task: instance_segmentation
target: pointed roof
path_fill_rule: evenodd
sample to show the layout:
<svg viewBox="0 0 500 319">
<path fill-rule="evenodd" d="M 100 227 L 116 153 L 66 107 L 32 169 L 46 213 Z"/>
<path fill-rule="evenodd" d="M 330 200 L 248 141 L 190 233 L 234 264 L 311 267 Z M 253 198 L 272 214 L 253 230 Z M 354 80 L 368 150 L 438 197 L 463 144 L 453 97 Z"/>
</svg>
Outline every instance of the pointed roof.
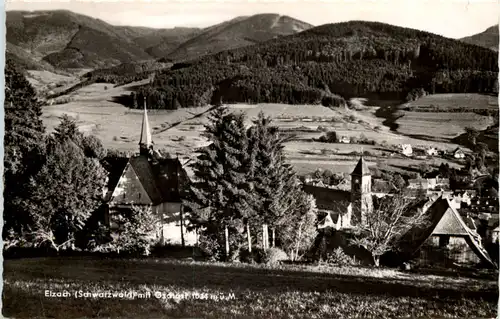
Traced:
<svg viewBox="0 0 500 319">
<path fill-rule="evenodd" d="M 450 202 L 448 198 L 441 196 L 428 208 L 427 213 L 429 217 L 429 225 L 412 234 L 410 233 L 406 235 L 411 235 L 412 243 L 416 249 L 412 250 L 414 251 L 418 250 L 424 243 L 426 239 L 433 235 L 446 235 L 456 237 L 461 237 L 465 239 L 469 247 L 482 261 L 487 263 L 496 267 L 483 247 L 480 242 L 479 237 L 476 232 L 468 227 L 460 215 Z"/>
<path fill-rule="evenodd" d="M 151 132 L 149 124 L 146 106 L 146 100 L 144 100 L 144 111 L 142 124 L 140 140 L 139 145 L 142 145 L 148 147 L 152 145 L 152 139 Z"/>
<path fill-rule="evenodd" d="M 367 164 L 363 157 L 364 156 L 361 156 L 355 168 L 351 174 L 351 175 L 364 176 L 371 175 L 370 171 Z"/>
<path fill-rule="evenodd" d="M 110 192 L 105 199 L 107 202 L 111 201 L 115 204 L 123 205 L 132 202 L 140 204 L 149 204 L 156 205 L 166 202 L 180 202 L 183 195 L 184 186 L 188 179 L 187 175 L 178 159 L 162 158 L 155 161 L 150 160 L 147 155 L 137 155 L 129 158 L 126 165 L 123 169 L 121 175 L 113 187 L 110 188 Z M 118 193 L 122 195 L 117 197 Z"/>
</svg>

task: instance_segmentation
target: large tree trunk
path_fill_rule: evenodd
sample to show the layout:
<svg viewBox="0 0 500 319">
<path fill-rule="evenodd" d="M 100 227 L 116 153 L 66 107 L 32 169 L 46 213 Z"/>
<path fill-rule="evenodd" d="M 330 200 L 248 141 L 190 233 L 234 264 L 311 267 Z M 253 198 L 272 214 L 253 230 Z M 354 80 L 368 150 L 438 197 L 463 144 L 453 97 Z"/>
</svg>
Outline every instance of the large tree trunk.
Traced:
<svg viewBox="0 0 500 319">
<path fill-rule="evenodd" d="M 228 228 L 229 227 L 225 226 L 225 246 L 226 256 L 226 260 L 229 260 L 229 241 L 228 236 L 229 238 Z"/>
<path fill-rule="evenodd" d="M 247 234 L 248 246 L 248 250 L 251 254 L 252 250 L 252 245 L 251 240 L 250 227 L 248 223 L 247 222 L 246 228 L 247 226 Z"/>
<path fill-rule="evenodd" d="M 269 248 L 269 239 L 268 230 L 268 226 L 269 225 L 265 224 L 263 226 L 263 244 L 262 242 L 263 248 L 264 250 Z"/>
<path fill-rule="evenodd" d="M 376 255 L 371 256 L 373 257 L 373 262 L 374 260 L 375 267 L 379 267 L 380 265 L 380 257 L 382 256 Z"/>
</svg>

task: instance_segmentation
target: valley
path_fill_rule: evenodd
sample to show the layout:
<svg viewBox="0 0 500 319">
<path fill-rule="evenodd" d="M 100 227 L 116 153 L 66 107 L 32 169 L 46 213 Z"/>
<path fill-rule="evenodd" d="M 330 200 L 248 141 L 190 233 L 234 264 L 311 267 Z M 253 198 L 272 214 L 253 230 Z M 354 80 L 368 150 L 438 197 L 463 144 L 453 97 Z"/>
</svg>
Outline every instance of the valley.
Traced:
<svg viewBox="0 0 500 319">
<path fill-rule="evenodd" d="M 492 117 L 470 113 L 466 116 L 452 112 L 444 113 L 414 112 L 402 111 L 401 117 L 396 121 L 398 128 L 393 130 L 383 124 L 385 119 L 376 115 L 379 107 L 366 105 L 367 101 L 363 99 L 352 99 L 352 108 L 337 107 L 330 108 L 319 105 L 253 104 L 231 104 L 225 105 L 232 111 L 245 113 L 249 124 L 262 111 L 273 119 L 273 123 L 286 133 L 294 136 L 292 140 L 286 143 L 285 151 L 290 162 L 300 174 L 312 173 L 318 168 L 327 169 L 341 173 L 349 173 L 358 158 L 358 154 L 364 153 L 370 166 L 383 167 L 393 171 L 406 172 L 418 169 L 419 165 L 426 164 L 437 167 L 442 163 L 447 163 L 451 166 L 458 167 L 462 165 L 462 161 L 437 157 L 425 160 L 405 157 L 399 154 L 402 143 L 425 149 L 431 146 L 444 151 L 451 151 L 460 146 L 451 140 L 464 132 L 464 128 L 470 126 L 481 130 L 494 123 Z M 59 98 L 72 100 L 68 103 L 47 106 L 43 107 L 43 120 L 49 132 L 59 123 L 59 117 L 65 113 L 76 119 L 80 129 L 99 138 L 106 148 L 127 152 L 136 152 L 138 147 L 143 109 L 129 109 L 118 103 L 117 99 L 122 95 L 130 94 L 132 88 L 148 82 L 144 80 L 117 87 L 106 83 L 96 83 Z M 173 110 L 148 110 L 155 148 L 163 150 L 173 155 L 178 154 L 185 162 L 195 156 L 196 149 L 207 143 L 201 135 L 207 122 L 209 106 Z M 409 105 L 432 103 L 445 108 L 449 104 L 456 106 L 466 106 L 473 99 L 476 108 L 497 108 L 499 103 L 487 96 L 470 94 L 431 95 Z M 328 131 L 335 131 L 338 137 L 364 138 L 374 141 L 376 145 L 335 143 L 324 143 L 316 141 Z"/>
</svg>

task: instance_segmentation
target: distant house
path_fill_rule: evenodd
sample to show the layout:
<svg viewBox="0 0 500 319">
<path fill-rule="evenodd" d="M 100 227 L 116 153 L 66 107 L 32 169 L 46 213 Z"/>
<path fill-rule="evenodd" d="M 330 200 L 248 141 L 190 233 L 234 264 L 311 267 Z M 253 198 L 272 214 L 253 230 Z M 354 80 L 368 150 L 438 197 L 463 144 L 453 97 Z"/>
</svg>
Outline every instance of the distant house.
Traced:
<svg viewBox="0 0 500 319">
<path fill-rule="evenodd" d="M 401 153 L 406 156 L 410 156 L 414 153 L 413 152 L 411 144 L 402 144 L 401 146 L 402 150 Z"/>
<path fill-rule="evenodd" d="M 340 142 L 343 143 L 349 144 L 350 142 L 350 138 L 347 136 L 343 136 L 340 138 Z"/>
<path fill-rule="evenodd" d="M 465 153 L 459 148 L 458 148 L 454 150 L 453 153 L 454 158 L 461 159 L 465 158 Z"/>
<path fill-rule="evenodd" d="M 409 185 L 406 187 L 409 189 L 422 189 L 426 190 L 430 188 L 429 185 L 429 183 L 427 179 L 419 178 L 417 179 L 409 179 L 408 181 Z"/>
<path fill-rule="evenodd" d="M 425 153 L 429 156 L 437 156 L 438 154 L 438 150 L 434 147 L 430 147 L 426 149 Z"/>
</svg>

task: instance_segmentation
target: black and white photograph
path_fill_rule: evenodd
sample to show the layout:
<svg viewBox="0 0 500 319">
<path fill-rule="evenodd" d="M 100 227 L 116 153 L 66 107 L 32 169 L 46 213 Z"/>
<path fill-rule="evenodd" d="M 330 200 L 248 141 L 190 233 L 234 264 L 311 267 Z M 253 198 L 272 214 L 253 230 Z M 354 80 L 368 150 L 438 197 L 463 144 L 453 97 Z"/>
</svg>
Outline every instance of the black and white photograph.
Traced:
<svg viewBox="0 0 500 319">
<path fill-rule="evenodd" d="M 76 0 L 36 1 L 6 0 L 4 7 L 4 94 L 2 224 L 3 262 L 1 311 L 4 318 L 304 318 L 498 318 L 499 302 L 499 2 L 463 0 L 190 0 Z"/>
</svg>

